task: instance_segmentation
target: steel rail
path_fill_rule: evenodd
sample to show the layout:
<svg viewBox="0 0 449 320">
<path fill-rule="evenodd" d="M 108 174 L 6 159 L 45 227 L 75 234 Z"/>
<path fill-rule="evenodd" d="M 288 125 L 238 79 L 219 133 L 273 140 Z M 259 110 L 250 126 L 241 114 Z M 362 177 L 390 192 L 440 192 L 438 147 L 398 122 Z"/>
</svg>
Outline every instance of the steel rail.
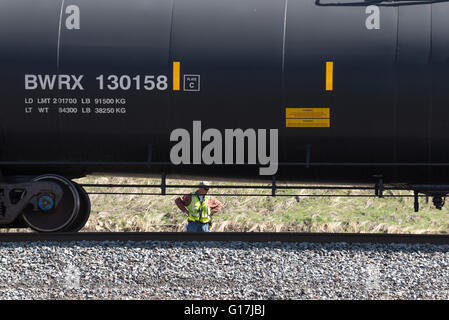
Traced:
<svg viewBox="0 0 449 320">
<path fill-rule="evenodd" d="M 282 243 L 286 242 L 303 243 L 361 243 L 384 244 L 420 244 L 449 245 L 449 234 L 366 234 L 360 233 L 356 234 L 342 233 L 294 233 L 236 232 L 189 233 L 181 232 L 134 232 L 130 233 L 126 232 L 111 233 L 107 232 L 101 233 L 80 232 L 78 233 L 50 233 L 46 234 L 38 233 L 0 233 L 0 243 L 13 242 L 80 242 L 85 241 L 102 242 L 106 241 L 123 242 L 163 241 L 176 242 L 209 242 L 213 241 L 220 242 L 236 241 L 241 242 L 277 242 Z"/>
</svg>

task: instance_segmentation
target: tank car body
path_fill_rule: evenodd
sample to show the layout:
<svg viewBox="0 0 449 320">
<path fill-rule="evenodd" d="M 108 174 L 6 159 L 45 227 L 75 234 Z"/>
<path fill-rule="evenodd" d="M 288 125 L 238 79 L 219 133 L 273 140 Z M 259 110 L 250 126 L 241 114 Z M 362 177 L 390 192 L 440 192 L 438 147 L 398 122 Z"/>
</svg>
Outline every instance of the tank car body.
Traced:
<svg viewBox="0 0 449 320">
<path fill-rule="evenodd" d="M 91 174 L 166 175 L 258 179 L 270 174 L 278 180 L 325 183 L 373 183 L 380 178 L 388 184 L 449 186 L 449 134 L 447 130 L 449 115 L 449 3 L 445 1 L 263 0 L 38 0 L 3 0 L 0 12 L 0 167 L 4 176 L 34 176 L 50 173 L 70 178 Z"/>
</svg>

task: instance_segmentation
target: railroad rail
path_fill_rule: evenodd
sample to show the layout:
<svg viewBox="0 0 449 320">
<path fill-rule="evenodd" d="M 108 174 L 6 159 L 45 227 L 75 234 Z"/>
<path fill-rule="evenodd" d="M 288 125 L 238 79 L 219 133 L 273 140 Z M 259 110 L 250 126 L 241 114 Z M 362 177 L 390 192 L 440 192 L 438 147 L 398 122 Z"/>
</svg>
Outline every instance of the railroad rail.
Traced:
<svg viewBox="0 0 449 320">
<path fill-rule="evenodd" d="M 253 242 L 269 242 L 322 243 L 336 243 L 340 242 L 351 243 L 369 243 L 420 244 L 449 245 L 449 235 L 443 234 L 366 234 L 360 233 L 356 234 L 342 233 L 277 233 L 227 232 L 203 233 L 163 232 L 117 232 L 113 233 L 105 232 L 96 233 L 84 232 L 77 233 L 0 233 L 0 243 L 9 242 L 41 242 L 45 241 L 58 242 L 105 241 L 116 241 L 120 242 L 135 241 L 168 241 L 191 242 L 195 241 L 199 242 L 214 241 L 223 242 L 230 241 Z"/>
</svg>

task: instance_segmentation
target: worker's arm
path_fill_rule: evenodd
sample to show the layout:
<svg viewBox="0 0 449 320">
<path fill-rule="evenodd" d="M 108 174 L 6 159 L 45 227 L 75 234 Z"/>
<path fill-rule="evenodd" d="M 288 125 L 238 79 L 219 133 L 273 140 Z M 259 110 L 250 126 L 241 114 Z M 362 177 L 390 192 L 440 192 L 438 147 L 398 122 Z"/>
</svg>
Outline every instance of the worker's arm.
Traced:
<svg viewBox="0 0 449 320">
<path fill-rule="evenodd" d="M 186 207 L 190 204 L 191 200 L 191 195 L 184 195 L 184 196 L 176 198 L 175 202 L 179 209 L 183 212 L 188 215 L 189 213 L 188 209 Z"/>
<path fill-rule="evenodd" d="M 210 210 L 211 215 L 218 212 L 222 209 L 223 206 L 222 203 L 215 198 L 214 197 L 210 197 L 208 205 L 211 210 L 211 212 Z"/>
</svg>

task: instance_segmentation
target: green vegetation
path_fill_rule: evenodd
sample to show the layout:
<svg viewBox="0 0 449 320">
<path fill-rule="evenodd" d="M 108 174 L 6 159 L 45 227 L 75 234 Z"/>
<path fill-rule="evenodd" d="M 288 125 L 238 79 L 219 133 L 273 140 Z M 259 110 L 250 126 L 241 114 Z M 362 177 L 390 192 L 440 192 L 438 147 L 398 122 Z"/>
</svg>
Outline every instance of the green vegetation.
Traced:
<svg viewBox="0 0 449 320">
<path fill-rule="evenodd" d="M 370 191 L 289 190 L 278 193 L 292 196 L 255 196 L 216 196 L 224 205 L 223 211 L 214 216 L 214 231 L 326 232 L 415 233 L 447 233 L 449 229 L 449 209 L 445 207 L 441 211 L 434 208 L 430 200 L 427 204 L 424 198 L 420 198 L 420 212 L 415 213 L 413 209 L 413 198 L 394 198 L 358 197 L 327 197 L 331 194 L 350 195 L 374 194 Z M 174 203 L 176 195 L 159 196 L 117 195 L 103 195 L 91 194 L 92 210 L 91 218 L 83 231 L 183 231 L 187 219 L 178 209 Z M 75 181 L 79 183 L 126 184 L 160 184 L 160 179 L 90 176 Z M 90 192 L 138 192 L 157 193 L 161 190 L 157 188 L 142 189 L 138 188 L 109 189 L 105 188 L 85 188 Z M 238 189 L 231 190 L 211 189 L 210 193 L 270 194 L 272 190 L 250 189 L 246 190 Z M 198 181 L 168 179 L 167 184 L 195 185 Z M 195 189 L 188 188 L 182 189 L 167 189 L 167 193 L 190 193 Z M 411 192 L 386 192 L 385 195 L 411 195 Z M 215 185 L 236 185 L 236 183 L 222 182 L 210 182 Z M 305 194 L 324 195 L 324 197 L 310 197 L 300 196 Z"/>
</svg>

